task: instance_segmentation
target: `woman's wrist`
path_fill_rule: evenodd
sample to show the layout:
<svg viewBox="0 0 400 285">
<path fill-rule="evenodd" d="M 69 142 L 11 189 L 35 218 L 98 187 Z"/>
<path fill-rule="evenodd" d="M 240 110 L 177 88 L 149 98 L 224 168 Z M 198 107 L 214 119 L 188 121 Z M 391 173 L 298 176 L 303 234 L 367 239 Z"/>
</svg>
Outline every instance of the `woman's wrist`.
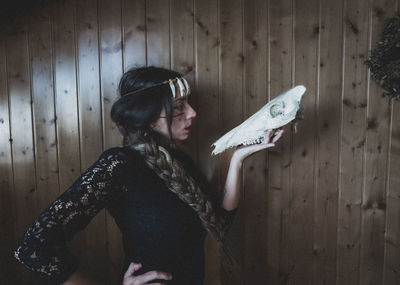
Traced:
<svg viewBox="0 0 400 285">
<path fill-rule="evenodd" d="M 231 159 L 231 163 L 232 163 L 238 167 L 241 168 L 244 160 L 244 157 L 240 155 L 238 151 L 236 150 L 233 154 Z"/>
</svg>

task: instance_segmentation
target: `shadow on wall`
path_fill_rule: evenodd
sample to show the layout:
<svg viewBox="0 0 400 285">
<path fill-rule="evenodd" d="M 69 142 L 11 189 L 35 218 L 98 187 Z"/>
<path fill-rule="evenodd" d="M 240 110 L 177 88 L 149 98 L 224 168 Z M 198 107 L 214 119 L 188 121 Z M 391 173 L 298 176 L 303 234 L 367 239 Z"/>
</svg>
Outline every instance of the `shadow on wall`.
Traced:
<svg viewBox="0 0 400 285">
<path fill-rule="evenodd" d="M 0 24 L 3 24 L 11 21 L 18 16 L 19 17 L 26 15 L 31 12 L 29 11 L 34 8 L 39 7 L 50 1 L 48 0 L 37 0 L 33 1 L 27 0 L 6 0 L 1 2 L 0 17 Z"/>
</svg>

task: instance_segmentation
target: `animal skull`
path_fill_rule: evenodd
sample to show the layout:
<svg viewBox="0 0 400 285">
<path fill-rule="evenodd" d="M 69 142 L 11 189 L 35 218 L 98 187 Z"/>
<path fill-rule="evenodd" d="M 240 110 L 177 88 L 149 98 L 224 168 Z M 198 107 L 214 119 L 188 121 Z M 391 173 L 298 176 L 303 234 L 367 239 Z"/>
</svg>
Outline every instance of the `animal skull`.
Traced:
<svg viewBox="0 0 400 285">
<path fill-rule="evenodd" d="M 236 127 L 212 144 L 215 148 L 212 152 L 213 155 L 219 154 L 229 148 L 241 145 L 249 145 L 257 143 L 262 143 L 265 134 L 267 130 L 279 128 L 285 125 L 295 119 L 296 115 L 300 108 L 301 99 L 306 90 L 305 86 L 299 85 L 287 91 L 275 98 L 265 105 L 258 111 L 240 125 Z"/>
</svg>

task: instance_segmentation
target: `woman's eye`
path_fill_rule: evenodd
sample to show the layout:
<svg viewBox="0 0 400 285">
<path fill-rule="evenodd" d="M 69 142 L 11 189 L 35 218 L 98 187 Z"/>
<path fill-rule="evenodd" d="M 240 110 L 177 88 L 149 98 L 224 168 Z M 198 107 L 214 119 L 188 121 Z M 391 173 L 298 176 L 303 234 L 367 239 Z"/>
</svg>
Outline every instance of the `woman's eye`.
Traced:
<svg viewBox="0 0 400 285">
<path fill-rule="evenodd" d="M 178 105 L 180 106 L 176 106 L 173 108 L 179 111 L 183 111 L 184 107 L 183 105 Z"/>
</svg>

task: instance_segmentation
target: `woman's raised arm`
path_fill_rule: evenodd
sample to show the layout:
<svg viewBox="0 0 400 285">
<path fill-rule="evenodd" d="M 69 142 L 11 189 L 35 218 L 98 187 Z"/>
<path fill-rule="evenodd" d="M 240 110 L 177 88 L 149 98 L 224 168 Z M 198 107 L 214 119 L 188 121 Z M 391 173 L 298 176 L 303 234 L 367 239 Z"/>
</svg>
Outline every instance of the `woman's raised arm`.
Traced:
<svg viewBox="0 0 400 285">
<path fill-rule="evenodd" d="M 278 131 L 274 136 L 272 130 L 268 130 L 265 136 L 263 143 L 247 146 L 242 146 L 236 149 L 232 156 L 226 179 L 224 190 L 222 196 L 222 206 L 226 211 L 231 211 L 237 208 L 238 206 L 240 196 L 241 174 L 241 170 L 243 162 L 247 157 L 258 151 L 275 146 L 275 142 L 280 138 L 283 133 L 283 130 Z"/>
</svg>

